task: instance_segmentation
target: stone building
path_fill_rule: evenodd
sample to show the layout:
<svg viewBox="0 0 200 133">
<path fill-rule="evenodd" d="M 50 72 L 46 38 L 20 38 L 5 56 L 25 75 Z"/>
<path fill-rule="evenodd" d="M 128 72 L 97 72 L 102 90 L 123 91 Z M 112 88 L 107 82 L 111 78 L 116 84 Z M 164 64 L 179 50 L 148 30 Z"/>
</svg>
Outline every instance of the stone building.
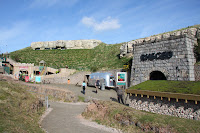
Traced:
<svg viewBox="0 0 200 133">
<path fill-rule="evenodd" d="M 43 50 L 47 49 L 45 50 L 52 49 L 91 49 L 97 46 L 101 43 L 103 43 L 99 40 L 60 40 L 56 41 L 52 41 L 38 42 L 32 42 L 31 45 L 32 49 L 35 50 Z"/>
<path fill-rule="evenodd" d="M 135 85 L 148 80 L 160 80 L 164 79 L 169 80 L 176 80 L 195 81 L 194 69 L 194 65 L 196 62 L 193 51 L 195 43 L 196 44 L 197 44 L 197 40 L 192 34 L 186 33 L 188 34 L 178 34 L 166 36 L 166 35 L 156 39 L 149 39 L 144 41 L 140 41 L 136 42 L 133 46 L 133 57 L 131 75 L 131 81 L 132 85 Z"/>
<path fill-rule="evenodd" d="M 31 64 L 27 63 L 13 63 L 13 72 L 14 78 L 18 79 L 18 77 L 20 72 L 23 73 L 23 72 L 29 76 L 34 73 L 34 64 L 29 63 Z"/>
</svg>

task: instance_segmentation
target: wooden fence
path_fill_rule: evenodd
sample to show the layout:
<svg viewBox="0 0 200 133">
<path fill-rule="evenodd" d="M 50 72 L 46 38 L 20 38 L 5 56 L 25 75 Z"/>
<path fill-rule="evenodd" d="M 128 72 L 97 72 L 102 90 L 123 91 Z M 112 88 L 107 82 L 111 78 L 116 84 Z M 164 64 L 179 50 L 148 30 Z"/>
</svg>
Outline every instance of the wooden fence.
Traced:
<svg viewBox="0 0 200 133">
<path fill-rule="evenodd" d="M 164 92 L 150 91 L 140 90 L 130 89 L 126 89 L 126 93 L 129 94 L 130 94 L 130 96 L 133 94 L 135 94 L 136 97 L 138 94 L 141 95 L 142 98 L 145 94 L 146 95 L 148 99 L 150 97 L 148 96 L 153 96 L 155 100 L 157 98 L 155 97 L 160 97 L 162 101 L 165 96 L 166 99 L 167 97 L 169 102 L 171 98 L 177 99 L 176 100 L 177 103 L 179 99 L 181 99 L 185 100 L 185 104 L 186 102 L 187 104 L 188 100 L 196 101 L 195 102 L 196 105 L 199 100 L 200 102 L 200 95 L 186 94 L 176 93 Z"/>
</svg>

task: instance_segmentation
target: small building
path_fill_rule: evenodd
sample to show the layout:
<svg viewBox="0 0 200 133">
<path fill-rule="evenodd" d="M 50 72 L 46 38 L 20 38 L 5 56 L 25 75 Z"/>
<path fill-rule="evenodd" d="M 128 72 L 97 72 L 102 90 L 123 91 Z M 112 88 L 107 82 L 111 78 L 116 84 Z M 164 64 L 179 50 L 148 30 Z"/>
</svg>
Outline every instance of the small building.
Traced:
<svg viewBox="0 0 200 133">
<path fill-rule="evenodd" d="M 197 44 L 197 39 L 192 36 L 189 34 L 183 34 L 185 35 L 170 36 L 166 36 L 168 37 L 163 36 L 158 39 L 154 40 L 142 41 L 134 44 L 133 46 L 133 50 L 134 54 L 132 64 L 131 79 L 132 85 L 136 85 L 142 82 L 149 80 L 174 80 L 195 81 L 194 69 L 194 65 L 196 62 L 196 58 L 195 60 L 193 49 L 194 49 L 194 45 Z"/>
</svg>

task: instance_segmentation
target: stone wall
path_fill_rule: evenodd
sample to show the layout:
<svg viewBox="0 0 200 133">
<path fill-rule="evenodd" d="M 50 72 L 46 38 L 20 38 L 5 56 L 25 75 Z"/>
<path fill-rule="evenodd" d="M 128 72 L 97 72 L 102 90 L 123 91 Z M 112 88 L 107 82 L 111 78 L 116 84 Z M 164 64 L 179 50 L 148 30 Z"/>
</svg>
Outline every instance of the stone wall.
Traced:
<svg viewBox="0 0 200 133">
<path fill-rule="evenodd" d="M 53 86 L 54 87 L 44 85 L 34 84 L 28 84 L 21 82 L 21 84 L 25 84 L 25 85 L 30 87 L 27 87 L 28 90 L 32 92 L 36 92 L 35 93 L 40 95 L 44 97 L 44 95 L 50 96 L 54 98 L 52 99 L 50 100 L 57 100 L 65 102 L 76 102 L 77 100 L 77 98 L 74 93 L 70 91 L 65 89 L 61 89 L 57 87 Z"/>
<path fill-rule="evenodd" d="M 37 42 L 32 42 L 31 45 L 32 49 L 36 50 L 36 49 L 40 50 L 49 49 L 91 49 L 97 46 L 101 43 L 103 43 L 99 40 L 59 40 L 57 41 L 53 41 Z"/>
<path fill-rule="evenodd" d="M 200 64 L 196 64 L 194 67 L 195 73 L 195 81 L 200 81 Z"/>
<path fill-rule="evenodd" d="M 194 65 L 196 61 L 194 55 L 193 50 L 194 46 L 197 42 L 197 39 L 192 36 L 193 35 L 187 34 L 183 34 L 185 35 L 173 36 L 169 36 L 168 38 L 164 38 L 156 39 L 156 42 L 152 42 L 151 40 L 147 40 L 144 42 L 138 43 L 134 45 L 134 55 L 132 64 L 132 68 L 131 79 L 132 85 L 135 85 L 145 81 L 150 80 L 152 76 L 153 78 L 154 73 L 152 72 L 159 72 L 165 76 L 162 77 L 164 77 L 168 80 L 178 80 L 193 81 L 195 80 L 194 71 Z"/>
<path fill-rule="evenodd" d="M 155 100 L 154 97 L 148 97 L 150 98 L 144 97 L 134 96 L 130 96 L 129 99 L 129 106 L 138 110 L 141 110 L 149 112 L 156 113 L 164 115 L 174 116 L 182 118 L 192 119 L 196 120 L 200 120 L 200 103 L 196 104 L 195 105 L 194 101 L 189 101 L 186 104 L 184 100 L 179 100 L 179 102 L 176 102 L 176 99 L 172 99 L 169 102 L 167 98 L 163 98 L 163 100 L 159 100 L 161 99 L 157 97 Z"/>
<path fill-rule="evenodd" d="M 50 83 L 48 82 L 52 83 L 65 84 L 67 84 L 68 79 L 70 79 L 70 84 L 76 84 L 81 85 L 82 83 L 85 79 L 85 75 L 92 74 L 89 72 L 81 71 L 83 72 L 78 72 L 74 74 L 72 73 L 68 75 L 55 74 L 51 75 L 43 76 L 42 80 L 44 81 L 44 79 L 46 83 Z"/>
<path fill-rule="evenodd" d="M 28 73 L 29 77 L 32 73 L 33 75 L 34 69 L 34 64 L 28 63 L 14 63 L 13 66 L 13 72 L 14 78 L 18 79 L 19 78 L 18 75 L 19 77 L 19 73 L 22 69 L 22 71 L 28 71 Z"/>
<path fill-rule="evenodd" d="M 190 34 L 192 37 L 200 39 L 200 27 L 198 28 L 190 28 L 178 31 L 177 31 L 166 33 L 161 34 L 148 37 L 134 40 L 123 44 L 120 48 L 120 57 L 129 56 L 133 56 L 133 47 L 134 45 L 140 43 L 138 44 L 145 42 L 151 42 L 153 43 L 158 41 L 162 39 L 166 39 L 170 37 L 178 36 L 188 34 Z"/>
</svg>

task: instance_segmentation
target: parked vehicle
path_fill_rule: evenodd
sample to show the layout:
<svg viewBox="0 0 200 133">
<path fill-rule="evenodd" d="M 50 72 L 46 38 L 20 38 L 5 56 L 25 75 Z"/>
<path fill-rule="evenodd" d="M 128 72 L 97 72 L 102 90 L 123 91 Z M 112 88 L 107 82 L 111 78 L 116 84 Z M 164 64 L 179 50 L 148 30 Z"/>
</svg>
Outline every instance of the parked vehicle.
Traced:
<svg viewBox="0 0 200 133">
<path fill-rule="evenodd" d="M 96 79 L 97 80 L 101 81 L 100 82 L 100 86 L 102 87 L 102 85 L 106 85 L 104 86 L 107 87 L 111 88 L 115 87 L 115 78 L 113 74 L 111 73 L 102 73 L 96 72 L 98 73 L 94 73 L 90 74 L 88 84 L 90 86 L 95 86 Z"/>
</svg>

